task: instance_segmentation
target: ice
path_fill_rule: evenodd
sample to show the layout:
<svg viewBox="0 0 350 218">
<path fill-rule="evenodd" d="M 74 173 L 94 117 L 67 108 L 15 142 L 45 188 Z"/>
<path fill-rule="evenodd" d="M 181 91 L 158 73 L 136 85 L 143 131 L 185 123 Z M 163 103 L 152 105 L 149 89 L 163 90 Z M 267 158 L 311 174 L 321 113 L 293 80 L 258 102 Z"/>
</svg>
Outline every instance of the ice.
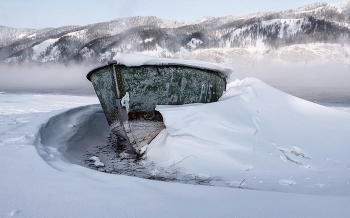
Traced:
<svg viewBox="0 0 350 218">
<path fill-rule="evenodd" d="M 100 160 L 98 157 L 94 156 L 93 156 L 88 159 L 95 161 L 94 164 L 96 167 L 101 167 L 105 166 Z"/>
</svg>

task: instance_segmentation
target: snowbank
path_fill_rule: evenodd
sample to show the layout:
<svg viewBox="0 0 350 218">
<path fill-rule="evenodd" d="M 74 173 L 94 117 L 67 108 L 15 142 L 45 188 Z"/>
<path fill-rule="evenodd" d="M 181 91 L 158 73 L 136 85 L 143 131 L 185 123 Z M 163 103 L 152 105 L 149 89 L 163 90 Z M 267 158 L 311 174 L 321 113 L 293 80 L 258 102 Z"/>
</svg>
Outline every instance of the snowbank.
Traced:
<svg viewBox="0 0 350 218">
<path fill-rule="evenodd" d="M 42 159 L 33 145 L 39 128 L 43 123 L 46 130 L 61 134 L 60 131 L 65 131 L 68 137 L 46 139 L 47 143 L 53 145 L 58 142 L 70 142 L 69 147 L 74 143 L 80 147 L 90 146 L 81 142 L 97 143 L 88 137 L 94 138 L 99 131 L 103 135 L 103 121 L 108 130 L 107 121 L 89 120 L 89 115 L 103 112 L 98 107 L 92 106 L 73 109 L 76 113 L 69 112 L 66 108 L 98 103 L 97 98 L 80 96 L 58 95 L 16 95 L 3 93 L 0 97 L 0 170 L 1 174 L 0 185 L 0 216 L 27 217 L 198 217 L 281 217 L 325 217 L 347 217 L 350 212 L 350 198 L 337 196 L 320 196 L 290 193 L 285 193 L 170 183 L 148 180 L 132 177 L 103 173 L 86 168 L 56 157 L 68 149 L 62 146 L 45 150 L 55 157 L 48 155 Z M 313 118 L 326 117 L 321 123 L 320 130 L 325 126 L 331 132 L 322 131 L 315 138 L 327 139 L 325 143 L 314 145 L 312 140 L 307 147 L 306 142 L 300 146 L 301 150 L 294 148 L 294 152 L 302 153 L 313 160 L 324 161 L 324 165 L 319 165 L 318 175 L 329 175 L 329 181 L 339 181 L 336 185 L 345 192 L 341 195 L 346 195 L 348 188 L 343 182 L 348 178 L 342 167 L 346 162 L 338 163 L 339 158 L 324 160 L 317 155 L 330 153 L 330 158 L 334 153 L 344 157 L 347 149 L 335 144 L 342 139 L 347 139 L 342 132 L 337 135 L 338 139 L 332 134 L 337 131 L 347 130 L 342 129 L 348 120 L 348 114 L 339 112 L 309 103 L 297 104 L 290 108 L 293 98 L 285 99 L 280 104 L 266 95 L 268 91 L 276 92 L 260 82 L 250 80 L 253 91 L 265 89 L 262 94 L 257 93 L 258 99 L 247 98 L 248 79 L 240 88 L 230 90 L 218 104 L 228 108 L 221 108 L 228 123 L 238 120 L 243 126 L 239 129 L 247 135 L 236 142 L 236 144 L 250 138 L 251 132 L 255 127 L 252 122 L 244 123 L 246 118 L 241 118 L 234 112 L 239 112 L 238 107 L 247 109 L 246 115 L 254 113 L 254 107 L 259 107 L 259 113 L 266 114 L 272 108 L 269 103 L 274 101 L 274 106 L 283 109 L 275 118 L 292 116 L 286 120 L 282 127 L 295 127 L 297 122 L 292 122 L 293 116 L 310 115 L 310 119 L 301 124 L 314 123 Z M 213 163 L 209 156 L 215 156 L 215 167 L 225 166 L 228 156 L 234 157 L 234 153 L 224 152 L 223 145 L 207 143 L 200 144 L 196 139 L 190 145 L 188 140 L 194 133 L 192 128 L 188 127 L 189 134 L 186 138 L 179 131 L 177 136 L 168 136 L 167 139 L 183 140 L 185 148 L 181 151 L 197 151 L 197 167 L 199 162 L 203 163 L 203 158 Z M 266 150 L 265 145 L 258 144 L 256 156 L 250 156 L 244 161 L 240 158 L 242 163 L 250 162 L 252 157 L 258 157 L 248 173 L 271 162 L 260 150 Z M 265 173 L 261 179 L 265 183 L 269 177 L 279 177 L 279 173 L 289 170 L 288 165 L 296 167 L 292 162 L 273 162 L 279 164 L 280 172 L 273 172 L 269 175 Z M 203 114 L 207 113 L 209 107 L 216 108 L 216 103 L 204 106 L 194 105 L 188 106 Z M 262 120 L 260 136 L 269 140 L 269 135 L 264 136 L 265 131 L 269 133 L 262 124 L 266 124 L 272 120 Z M 179 150 L 173 142 L 161 148 L 169 149 L 170 155 Z M 47 160 L 61 164 L 59 170 L 48 165 Z M 174 121 L 167 114 L 166 121 L 170 128 Z M 236 167 L 232 167 L 229 173 L 240 175 Z M 293 181 L 281 180 L 281 184 L 294 185 Z M 339 170 L 339 177 L 334 177 L 328 173 Z M 74 131 L 78 134 L 73 138 L 69 138 L 69 131 Z M 188 154 L 178 152 L 178 157 L 182 159 Z M 187 168 L 190 157 L 177 165 L 185 163 Z M 277 139 L 282 143 L 283 137 L 272 135 Z M 320 183 L 314 194 L 321 190 L 322 184 Z M 288 111 L 302 113 L 292 114 L 282 114 Z M 234 91 L 240 89 L 246 92 L 241 94 Z M 251 178 L 245 177 L 247 181 L 247 187 L 250 183 Z M 235 145 L 235 152 L 239 151 L 239 146 Z M 318 153 L 311 149 L 317 146 Z M 277 109 L 270 111 L 271 117 Z M 195 122 L 187 122 L 191 127 Z M 277 131 L 275 126 L 270 133 Z M 275 151 L 275 146 L 270 145 L 271 149 Z M 333 142 L 332 148 L 326 147 Z M 279 124 L 283 121 L 274 120 Z M 148 150 L 155 155 L 154 150 Z M 220 124 L 216 122 L 214 127 Z M 262 109 L 265 104 L 266 110 Z M 233 187 L 237 184 L 232 182 Z M 47 125 L 49 119 L 51 124 Z"/>
<path fill-rule="evenodd" d="M 157 106 L 156 110 L 161 111 L 167 129 L 157 136 L 148 147 L 147 155 L 150 160 L 163 167 L 169 167 L 176 163 L 178 167 L 185 169 L 187 173 L 221 177 L 234 187 L 238 187 L 244 179 L 243 187 L 252 189 L 256 189 L 317 194 L 345 195 L 350 197 L 350 159 L 350 114 L 325 107 L 291 96 L 275 89 L 256 79 L 246 78 L 240 86 L 230 88 L 217 103 L 174 106 Z"/>
</svg>

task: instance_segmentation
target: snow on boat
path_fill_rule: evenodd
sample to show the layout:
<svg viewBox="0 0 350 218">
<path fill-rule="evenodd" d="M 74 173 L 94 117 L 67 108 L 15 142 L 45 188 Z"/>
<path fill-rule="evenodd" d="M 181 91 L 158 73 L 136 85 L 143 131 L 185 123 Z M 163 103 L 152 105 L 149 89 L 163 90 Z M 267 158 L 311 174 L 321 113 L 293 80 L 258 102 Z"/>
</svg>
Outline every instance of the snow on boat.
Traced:
<svg viewBox="0 0 350 218">
<path fill-rule="evenodd" d="M 195 103 L 205 103 L 216 102 L 222 95 L 226 88 L 226 80 L 233 71 L 233 69 L 226 66 L 205 62 L 162 58 L 158 58 L 142 55 L 118 53 L 113 60 L 106 65 L 98 67 L 90 71 L 87 75 L 87 79 L 91 81 L 93 85 L 111 129 L 116 134 L 128 140 L 130 147 L 136 152 L 140 154 L 142 147 L 149 143 L 156 137 L 159 132 L 165 128 L 162 115 L 155 109 L 156 105 L 179 105 Z"/>
</svg>

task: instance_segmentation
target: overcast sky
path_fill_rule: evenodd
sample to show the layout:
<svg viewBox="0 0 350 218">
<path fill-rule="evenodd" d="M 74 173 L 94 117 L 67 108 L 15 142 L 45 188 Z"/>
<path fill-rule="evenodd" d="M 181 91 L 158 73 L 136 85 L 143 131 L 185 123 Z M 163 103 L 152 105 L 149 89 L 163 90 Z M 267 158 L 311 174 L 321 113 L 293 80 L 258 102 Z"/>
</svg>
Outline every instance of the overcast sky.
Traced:
<svg viewBox="0 0 350 218">
<path fill-rule="evenodd" d="M 216 17 L 228 15 L 237 15 L 255 11 L 277 11 L 293 9 L 316 1 L 312 0 L 238 0 L 140 0 L 0 0 L 0 25 L 11 27 L 41 28 L 48 27 L 57 27 L 67 25 L 83 25 L 112 20 L 117 18 L 133 16 L 156 16 L 160 18 L 171 20 L 193 21 L 205 16 L 211 16 Z M 341 2 L 341 0 L 322 0 L 322 2 L 335 3 Z"/>
</svg>

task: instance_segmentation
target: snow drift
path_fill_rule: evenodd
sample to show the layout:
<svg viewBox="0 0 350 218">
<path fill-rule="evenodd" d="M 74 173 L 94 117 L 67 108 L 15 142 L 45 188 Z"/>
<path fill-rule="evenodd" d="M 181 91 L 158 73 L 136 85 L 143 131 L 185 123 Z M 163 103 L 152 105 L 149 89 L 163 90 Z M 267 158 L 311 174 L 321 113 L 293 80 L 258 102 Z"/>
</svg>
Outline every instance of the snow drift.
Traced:
<svg viewBox="0 0 350 218">
<path fill-rule="evenodd" d="M 123 217 L 227 217 L 280 217 L 282 213 L 284 217 L 348 217 L 350 198 L 335 196 L 321 196 L 236 189 L 189 185 L 146 180 L 128 176 L 114 175 L 99 172 L 70 163 L 58 164 L 61 170 L 56 170 L 45 163 L 38 155 L 33 143 L 40 125 L 50 120 L 51 124 L 42 126 L 47 132 L 47 137 L 51 134 L 58 134 L 62 137 L 52 136 L 64 145 L 66 140 L 80 142 L 80 146 L 88 146 L 95 143 L 89 140 L 89 134 L 95 132 L 93 138 L 97 137 L 99 123 L 109 127 L 103 117 L 99 117 L 102 113 L 97 105 L 77 108 L 70 112 L 67 108 L 98 103 L 97 97 L 65 95 L 10 94 L 2 92 L 0 98 L 0 168 L 1 175 L 0 184 L 0 216 L 29 217 L 116 217 L 116 215 Z M 339 178 L 330 177 L 331 180 L 338 181 L 337 187 L 345 191 L 349 188 L 342 182 L 347 180 L 345 173 Z M 328 169 L 319 174 L 327 174 L 332 171 L 337 171 L 337 165 Z M 67 138 L 60 131 L 62 130 L 70 136 L 77 135 L 74 141 Z M 58 141 L 47 139 L 48 146 L 53 146 Z M 320 144 L 319 148 L 326 153 L 329 149 Z M 347 114 L 339 112 L 338 116 L 347 119 Z M 217 157 L 217 164 L 228 155 Z M 60 157 L 50 160 L 56 163 L 60 162 Z M 52 118 L 58 115 L 62 123 Z M 325 116 L 332 116 L 338 112 L 334 111 Z M 323 189 L 319 183 L 315 191 Z M 185 163 L 194 157 L 190 157 L 180 163 Z M 287 169 L 281 164 L 281 171 Z M 336 122 L 334 128 L 340 130 Z M 339 153 L 347 151 L 344 147 Z M 64 151 L 68 148 L 63 148 L 57 152 Z M 231 170 L 233 175 L 238 171 Z M 66 131 L 73 129 L 73 133 Z M 339 172 L 345 169 L 340 167 Z M 87 131 L 88 126 L 92 132 Z M 204 157 L 198 155 L 197 159 Z M 338 122 L 340 118 L 333 121 Z M 203 149 L 202 145 L 198 150 Z M 185 145 L 190 148 L 190 144 Z"/>
<path fill-rule="evenodd" d="M 156 108 L 162 113 L 166 127 L 147 147 L 145 165 L 155 164 L 159 169 L 175 169 L 183 174 L 196 175 L 200 178 L 221 178 L 225 185 L 231 187 L 299 193 L 349 196 L 350 192 L 348 188 L 350 181 L 350 162 L 348 158 L 350 154 L 350 114 L 315 104 L 284 93 L 267 85 L 258 79 L 247 78 L 231 88 L 216 103 L 183 105 L 177 106 L 160 105 Z M 50 119 L 48 123 L 42 127 L 39 133 L 40 142 L 37 146 L 39 153 L 50 165 L 60 170 L 72 170 L 63 163 L 72 163 L 81 164 L 81 152 L 90 146 L 95 146 L 99 143 L 108 135 L 109 130 L 99 106 L 90 106 L 71 110 Z M 162 174 L 161 170 L 154 170 L 154 174 Z M 96 155 L 103 161 L 103 157 Z"/>
<path fill-rule="evenodd" d="M 168 167 L 175 163 L 190 173 L 220 176 L 234 187 L 238 187 L 244 179 L 244 187 L 254 189 L 289 191 L 304 193 L 315 193 L 349 195 L 348 187 L 350 180 L 349 169 L 350 141 L 350 114 L 338 111 L 306 101 L 284 93 L 271 87 L 259 80 L 252 78 L 246 78 L 239 86 L 230 88 L 217 103 L 174 106 L 156 106 L 162 114 L 167 128 L 152 141 L 148 148 L 147 157 L 161 166 Z"/>
</svg>

